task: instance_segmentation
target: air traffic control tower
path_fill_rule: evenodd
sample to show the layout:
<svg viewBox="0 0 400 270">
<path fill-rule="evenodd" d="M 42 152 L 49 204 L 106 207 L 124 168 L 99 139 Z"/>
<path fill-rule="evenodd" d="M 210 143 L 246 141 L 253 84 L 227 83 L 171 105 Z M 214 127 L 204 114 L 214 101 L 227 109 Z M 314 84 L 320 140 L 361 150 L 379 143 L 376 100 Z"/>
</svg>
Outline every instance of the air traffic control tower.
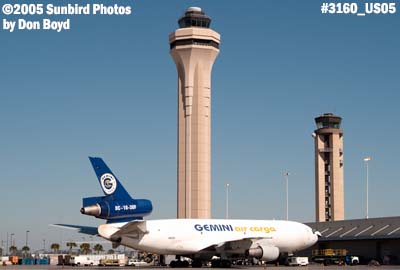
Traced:
<svg viewBox="0 0 400 270">
<path fill-rule="evenodd" d="M 179 21 L 179 29 L 169 35 L 170 53 L 176 65 L 178 74 L 178 135 L 177 202 L 177 218 L 211 218 L 211 212 L 211 85 L 211 73 L 213 64 L 219 52 L 220 35 L 210 28 L 211 19 L 199 7 L 189 7 Z"/>
<path fill-rule="evenodd" d="M 335 115 L 330 113 L 327 113 L 315 118 L 317 128 L 312 135 L 315 139 L 315 153 L 316 209 L 316 222 L 344 220 L 344 195 L 343 160 L 343 132 L 341 129 L 341 117 Z"/>
</svg>

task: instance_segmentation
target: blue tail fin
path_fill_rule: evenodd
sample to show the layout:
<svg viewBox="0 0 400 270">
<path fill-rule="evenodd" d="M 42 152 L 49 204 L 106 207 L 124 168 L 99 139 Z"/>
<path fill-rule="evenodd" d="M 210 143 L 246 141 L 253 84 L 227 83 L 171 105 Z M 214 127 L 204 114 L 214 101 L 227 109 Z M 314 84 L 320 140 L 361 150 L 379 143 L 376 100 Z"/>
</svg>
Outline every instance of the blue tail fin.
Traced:
<svg viewBox="0 0 400 270">
<path fill-rule="evenodd" d="M 81 213 L 87 215 L 94 216 L 97 218 L 106 219 L 108 223 L 111 222 L 120 222 L 141 219 L 152 212 L 152 204 L 150 200 L 144 199 L 135 199 L 131 197 L 122 185 L 102 159 L 97 157 L 89 157 L 91 163 L 94 169 L 99 182 L 105 196 L 101 197 L 93 197 L 83 198 L 83 204 L 81 209 Z"/>
<path fill-rule="evenodd" d="M 121 200 L 125 200 L 132 199 L 128 192 L 127 192 L 123 186 L 112 172 L 110 169 L 102 159 L 98 157 L 89 157 L 91 163 L 98 179 L 103 192 L 107 196 L 112 196 Z"/>
</svg>

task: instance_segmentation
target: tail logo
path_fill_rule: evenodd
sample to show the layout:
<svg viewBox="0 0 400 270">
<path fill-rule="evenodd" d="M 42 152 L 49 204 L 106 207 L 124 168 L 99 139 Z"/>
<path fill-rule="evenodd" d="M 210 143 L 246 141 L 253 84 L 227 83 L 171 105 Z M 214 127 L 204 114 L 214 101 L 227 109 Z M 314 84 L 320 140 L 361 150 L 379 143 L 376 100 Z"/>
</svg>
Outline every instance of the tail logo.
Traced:
<svg viewBox="0 0 400 270">
<path fill-rule="evenodd" d="M 103 191 L 108 195 L 112 194 L 116 190 L 117 184 L 115 177 L 111 174 L 110 173 L 106 173 L 101 176 L 100 181 Z"/>
</svg>

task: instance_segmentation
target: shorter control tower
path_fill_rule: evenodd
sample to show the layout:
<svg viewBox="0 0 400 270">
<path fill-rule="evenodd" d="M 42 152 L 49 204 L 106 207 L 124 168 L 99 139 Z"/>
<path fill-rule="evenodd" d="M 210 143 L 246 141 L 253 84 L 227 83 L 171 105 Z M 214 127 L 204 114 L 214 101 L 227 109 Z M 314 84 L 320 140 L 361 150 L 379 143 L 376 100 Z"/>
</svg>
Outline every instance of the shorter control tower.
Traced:
<svg viewBox="0 0 400 270">
<path fill-rule="evenodd" d="M 315 173 L 316 187 L 316 221 L 319 222 L 340 220 L 344 220 L 344 189 L 343 166 L 343 132 L 340 127 L 342 118 L 331 113 L 327 113 L 315 118 L 317 128 L 313 134 L 315 141 Z"/>
</svg>

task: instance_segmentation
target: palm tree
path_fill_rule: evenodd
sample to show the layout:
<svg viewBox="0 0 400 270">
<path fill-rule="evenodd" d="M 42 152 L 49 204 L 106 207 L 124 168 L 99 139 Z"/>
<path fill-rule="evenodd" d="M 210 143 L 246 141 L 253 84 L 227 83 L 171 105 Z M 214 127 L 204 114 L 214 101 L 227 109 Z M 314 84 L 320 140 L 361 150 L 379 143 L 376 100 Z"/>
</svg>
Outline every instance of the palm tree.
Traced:
<svg viewBox="0 0 400 270">
<path fill-rule="evenodd" d="M 66 246 L 69 247 L 69 253 L 71 254 L 72 253 L 72 249 L 73 247 L 77 247 L 77 244 L 74 242 L 68 242 L 67 241 Z"/>
<path fill-rule="evenodd" d="M 88 254 L 90 250 L 90 244 L 88 243 L 82 243 L 80 246 L 81 252 L 84 254 Z"/>
<path fill-rule="evenodd" d="M 27 246 L 23 246 L 21 250 L 24 252 L 25 256 L 27 255 L 27 254 L 30 250 L 31 249 Z"/>
<path fill-rule="evenodd" d="M 13 246 L 10 246 L 9 250 L 11 254 L 13 254 L 14 255 L 17 251 L 18 250 L 16 246 L 15 245 L 11 245 Z"/>
<path fill-rule="evenodd" d="M 50 248 L 55 252 L 53 253 L 57 253 L 59 251 L 60 247 L 61 246 L 57 243 L 52 243 L 54 244 L 51 244 Z"/>
<path fill-rule="evenodd" d="M 100 244 L 96 244 L 93 248 L 95 252 L 96 251 L 98 255 L 99 253 L 99 252 L 103 251 L 103 246 Z"/>
<path fill-rule="evenodd" d="M 107 254 L 113 254 L 116 252 L 112 249 L 109 249 L 107 252 Z"/>
</svg>

